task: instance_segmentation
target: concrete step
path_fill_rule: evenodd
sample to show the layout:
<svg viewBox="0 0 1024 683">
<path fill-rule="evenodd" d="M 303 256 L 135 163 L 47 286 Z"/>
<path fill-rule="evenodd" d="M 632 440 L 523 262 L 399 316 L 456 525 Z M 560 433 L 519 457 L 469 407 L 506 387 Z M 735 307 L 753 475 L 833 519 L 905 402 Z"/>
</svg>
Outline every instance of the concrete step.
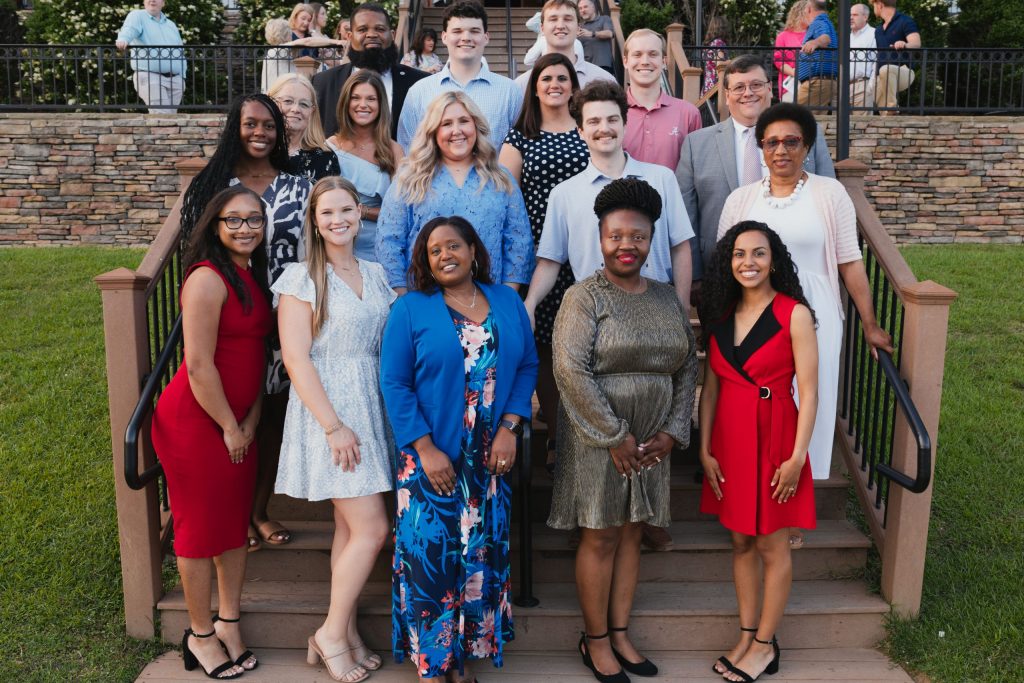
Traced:
<svg viewBox="0 0 1024 683">
<path fill-rule="evenodd" d="M 716 521 L 674 522 L 670 529 L 674 542 L 673 550 L 666 552 L 643 551 L 640 581 L 730 581 L 732 576 L 732 555 L 728 532 Z M 332 521 L 283 521 L 293 535 L 293 541 L 283 546 L 264 545 L 263 550 L 249 555 L 246 576 L 251 581 L 328 581 L 330 577 L 330 550 L 334 529 Z M 804 548 L 793 554 L 794 579 L 799 581 L 859 575 L 863 569 L 871 541 L 845 520 L 823 520 L 816 530 L 806 532 Z M 569 534 L 536 523 L 534 527 L 534 577 L 537 582 L 574 582 L 575 551 L 569 547 Z M 390 581 L 393 546 L 390 540 L 378 557 L 370 581 Z M 514 525 L 510 541 L 512 553 L 513 583 L 518 583 L 519 535 Z"/>
<path fill-rule="evenodd" d="M 672 650 L 681 649 L 716 650 L 728 648 L 736 639 L 737 615 L 734 588 L 731 581 L 712 582 L 651 582 L 638 584 L 630 626 L 632 638 L 649 650 Z M 884 637 L 883 620 L 890 606 L 858 580 L 794 581 L 786 613 L 777 635 L 784 647 L 798 648 L 871 647 Z M 329 582 L 246 581 L 242 594 L 243 635 L 249 647 L 305 648 L 307 638 L 323 621 L 329 601 Z M 574 583 L 543 583 L 535 587 L 540 606 L 514 609 L 516 639 L 509 651 L 573 651 L 582 622 Z M 368 644 L 375 649 L 388 650 L 391 642 L 391 582 L 373 582 L 366 585 L 360 598 L 361 629 Z M 159 602 L 161 635 L 168 643 L 179 640 L 188 620 L 183 592 L 178 585 Z"/>
<path fill-rule="evenodd" d="M 913 679 L 878 651 L 867 648 L 836 648 L 832 649 L 784 649 L 779 673 L 770 678 L 773 683 L 820 681 L 859 683 L 912 683 Z M 518 650 L 506 655 L 504 668 L 498 669 L 486 663 L 478 663 L 475 670 L 482 681 L 500 680 L 504 683 L 534 683 L 545 680 L 567 683 L 592 683 L 594 678 L 573 652 L 530 652 Z M 245 674 L 244 679 L 249 683 L 329 683 L 331 679 L 323 664 L 314 667 L 306 664 L 303 650 L 262 648 L 257 653 L 261 663 L 259 668 Z M 694 683 L 721 683 L 722 677 L 710 673 L 710 666 L 721 653 L 717 650 L 700 651 L 646 651 L 647 655 L 660 667 L 659 680 Z M 137 682 L 164 682 L 208 680 L 198 670 L 188 673 L 183 670 L 180 652 L 172 651 L 160 656 L 143 670 Z M 411 683 L 415 678 L 411 664 L 397 665 L 387 655 L 382 669 L 372 674 L 372 683 Z"/>
</svg>

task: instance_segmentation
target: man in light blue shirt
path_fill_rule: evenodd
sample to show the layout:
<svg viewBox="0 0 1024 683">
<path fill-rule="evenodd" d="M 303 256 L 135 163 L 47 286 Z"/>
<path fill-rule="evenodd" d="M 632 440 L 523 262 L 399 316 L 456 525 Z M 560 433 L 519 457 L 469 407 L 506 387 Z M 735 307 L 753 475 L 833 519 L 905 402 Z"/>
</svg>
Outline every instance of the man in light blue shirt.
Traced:
<svg viewBox="0 0 1024 683">
<path fill-rule="evenodd" d="M 593 211 L 594 201 L 601 190 L 615 179 L 632 178 L 643 180 L 653 187 L 662 198 L 664 208 L 652 235 L 650 254 L 642 270 L 642 275 L 653 280 L 673 283 L 678 297 L 685 310 L 689 312 L 692 264 L 689 241 L 694 235 L 675 175 L 664 166 L 637 161 L 624 152 L 622 145 L 628 108 L 625 93 L 617 84 L 597 80 L 575 94 L 573 104 L 579 130 L 590 151 L 590 163 L 584 171 L 556 186 L 550 194 L 545 222 L 537 253 L 537 265 L 524 303 L 532 319 L 536 306 L 552 289 L 562 264 L 568 261 L 578 282 L 603 267 L 597 216 Z"/>
<path fill-rule="evenodd" d="M 148 49 L 144 47 L 133 47 L 130 60 L 133 71 L 133 82 L 140 97 L 153 113 L 175 113 L 182 98 L 186 68 L 183 51 L 180 47 L 183 43 L 178 27 L 162 12 L 165 0 L 144 0 L 144 9 L 131 11 L 126 18 L 115 43 L 120 51 L 130 46 L 161 46 Z"/>
<path fill-rule="evenodd" d="M 440 72 L 416 82 L 409 90 L 399 120 L 397 141 L 407 153 L 414 134 L 430 103 L 439 93 L 454 90 L 464 91 L 482 111 L 491 128 L 489 138 L 496 150 L 500 148 L 506 135 L 518 117 L 523 98 L 522 93 L 510 79 L 491 72 L 482 59 L 484 49 L 489 41 L 486 10 L 476 0 L 459 0 L 446 9 L 443 20 L 442 40 L 448 48 L 449 61 Z"/>
</svg>

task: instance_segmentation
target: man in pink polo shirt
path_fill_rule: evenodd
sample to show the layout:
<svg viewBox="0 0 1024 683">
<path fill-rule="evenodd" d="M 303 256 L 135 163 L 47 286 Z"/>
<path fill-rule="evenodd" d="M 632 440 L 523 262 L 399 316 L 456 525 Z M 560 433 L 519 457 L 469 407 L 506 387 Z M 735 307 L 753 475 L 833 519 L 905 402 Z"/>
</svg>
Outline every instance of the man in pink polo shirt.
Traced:
<svg viewBox="0 0 1024 683">
<path fill-rule="evenodd" d="M 641 161 L 662 165 L 673 170 L 678 166 L 681 147 L 686 136 L 702 126 L 700 113 L 695 106 L 685 101 L 671 96 L 662 90 L 662 74 L 666 65 L 666 42 L 661 35 L 649 29 L 637 29 L 631 33 L 625 43 L 624 65 L 629 78 L 629 86 L 627 90 L 628 113 L 625 131 L 624 148 L 629 155 Z"/>
</svg>

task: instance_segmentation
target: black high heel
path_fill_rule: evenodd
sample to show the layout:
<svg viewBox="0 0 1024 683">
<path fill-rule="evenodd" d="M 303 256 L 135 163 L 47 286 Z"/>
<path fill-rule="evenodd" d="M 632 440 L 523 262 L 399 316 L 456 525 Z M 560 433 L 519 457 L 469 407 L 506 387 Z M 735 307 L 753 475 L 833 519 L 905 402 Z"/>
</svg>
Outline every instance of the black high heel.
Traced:
<svg viewBox="0 0 1024 683">
<path fill-rule="evenodd" d="M 725 667 L 726 671 L 718 671 L 714 663 L 712 666 L 712 671 L 717 674 L 722 675 L 733 669 L 733 665 L 727 657 L 723 655 L 717 659 L 716 664 L 721 664 Z M 740 627 L 740 632 L 749 632 L 756 633 L 758 629 L 756 628 L 750 628 Z"/>
<path fill-rule="evenodd" d="M 649 677 L 657 675 L 658 671 L 658 667 L 646 658 L 641 662 L 637 663 L 631 662 L 623 656 L 612 646 L 612 652 L 623 668 L 630 673 L 640 676 Z M 624 632 L 628 630 L 628 627 L 609 627 L 609 631 L 614 632 Z"/>
<path fill-rule="evenodd" d="M 769 641 L 760 640 L 755 635 L 754 640 L 759 643 L 764 644 L 770 644 L 773 646 L 774 656 L 764 670 L 756 676 L 751 676 L 746 672 L 734 666 L 729 666 L 729 672 L 737 675 L 742 678 L 743 683 L 753 683 L 763 674 L 773 675 L 778 672 L 780 664 L 780 649 L 775 636 Z"/>
<path fill-rule="evenodd" d="M 613 674 L 604 674 L 598 671 L 591 658 L 589 652 L 585 647 L 586 640 L 597 640 L 609 637 L 607 632 L 597 636 L 591 636 L 581 631 L 581 637 L 578 645 L 578 649 L 584 664 L 593 674 L 596 679 L 601 683 L 630 683 L 630 680 L 623 670 Z"/>
<path fill-rule="evenodd" d="M 234 660 L 234 664 L 238 665 L 247 671 L 255 670 L 259 666 L 259 662 L 252 650 L 246 649 L 239 657 Z M 220 621 L 226 623 L 238 623 L 241 618 L 229 619 L 221 617 L 216 613 L 211 620 L 214 622 Z M 243 664 L 250 659 L 254 660 L 252 667 L 247 667 Z M 230 659 L 230 652 L 227 652 L 227 648 L 225 645 L 224 648 Z"/>
<path fill-rule="evenodd" d="M 182 643 L 183 661 L 184 667 L 186 671 L 192 671 L 198 667 L 202 669 L 205 675 L 209 678 L 221 680 L 229 680 L 239 678 L 243 674 L 240 672 L 226 676 L 219 675 L 238 665 L 228 660 L 211 671 L 207 671 L 200 663 L 188 646 L 188 639 L 190 635 L 200 639 L 215 636 L 215 631 L 205 634 L 197 634 L 191 628 L 187 628 L 184 632 Z"/>
</svg>

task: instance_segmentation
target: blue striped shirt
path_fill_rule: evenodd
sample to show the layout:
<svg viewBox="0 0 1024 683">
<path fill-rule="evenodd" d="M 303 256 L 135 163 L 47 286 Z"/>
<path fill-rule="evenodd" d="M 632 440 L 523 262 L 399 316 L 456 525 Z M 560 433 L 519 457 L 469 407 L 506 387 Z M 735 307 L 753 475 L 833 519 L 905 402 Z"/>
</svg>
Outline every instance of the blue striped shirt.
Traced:
<svg viewBox="0 0 1024 683">
<path fill-rule="evenodd" d="M 838 45 L 838 37 L 835 29 L 827 14 L 823 12 L 817 15 L 808 27 L 804 38 L 803 45 L 824 35 L 828 35 L 831 41 L 828 48 L 821 48 L 808 55 L 799 52 L 797 62 L 797 80 L 802 81 L 812 78 L 833 78 L 838 76 L 838 66 L 836 49 Z"/>
<path fill-rule="evenodd" d="M 117 38 L 134 46 L 163 46 L 184 45 L 180 33 L 175 24 L 162 12 L 159 17 L 154 17 L 145 10 L 133 10 L 127 16 Z M 184 77 L 186 73 L 186 64 L 182 49 L 158 48 L 152 50 L 135 48 L 131 50 L 131 66 L 134 71 L 146 71 L 164 74 L 171 73 Z"/>
<path fill-rule="evenodd" d="M 431 102 L 441 93 L 458 89 L 467 94 L 480 109 L 491 128 L 489 138 L 496 150 L 500 150 L 502 143 L 518 117 L 523 101 L 523 94 L 511 79 L 494 73 L 484 64 L 476 76 L 464 85 L 460 83 L 452 76 L 448 63 L 441 71 L 417 82 L 409 89 L 400 116 L 397 134 L 397 141 L 407 153 L 413 137 Z"/>
</svg>

